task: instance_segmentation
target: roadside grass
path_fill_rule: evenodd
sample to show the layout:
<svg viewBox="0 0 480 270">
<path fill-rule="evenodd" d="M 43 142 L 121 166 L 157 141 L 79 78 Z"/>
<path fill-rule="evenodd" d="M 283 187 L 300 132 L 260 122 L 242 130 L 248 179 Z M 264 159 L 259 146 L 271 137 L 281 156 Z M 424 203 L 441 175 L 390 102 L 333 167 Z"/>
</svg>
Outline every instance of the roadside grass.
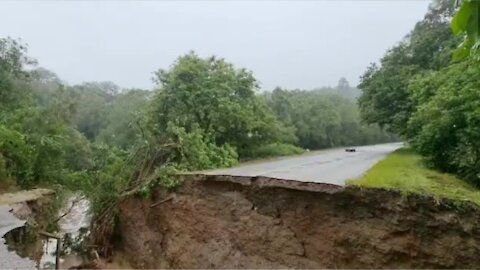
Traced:
<svg viewBox="0 0 480 270">
<path fill-rule="evenodd" d="M 349 180 L 346 185 L 356 185 L 365 187 L 393 189 L 409 193 L 429 194 L 437 198 L 447 198 L 465 201 L 470 201 L 480 205 L 480 190 L 472 185 L 452 175 L 439 172 L 426 168 L 422 161 L 422 157 L 406 147 L 392 153 L 369 170 L 362 178 L 358 179 Z"/>
</svg>

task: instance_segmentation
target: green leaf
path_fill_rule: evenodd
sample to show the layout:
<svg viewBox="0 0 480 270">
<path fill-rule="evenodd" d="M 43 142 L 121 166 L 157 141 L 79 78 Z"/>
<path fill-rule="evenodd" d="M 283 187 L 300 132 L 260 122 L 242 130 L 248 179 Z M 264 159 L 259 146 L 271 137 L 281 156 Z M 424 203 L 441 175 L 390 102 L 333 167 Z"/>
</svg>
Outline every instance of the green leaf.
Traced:
<svg viewBox="0 0 480 270">
<path fill-rule="evenodd" d="M 454 17 L 452 21 L 451 26 L 453 33 L 457 35 L 462 34 L 466 37 L 463 42 L 462 42 L 454 53 L 454 60 L 460 60 L 472 55 L 477 54 L 480 40 L 480 3 L 476 0 L 464 0 L 460 8 L 457 13 Z"/>
<path fill-rule="evenodd" d="M 470 17 L 471 17 L 473 9 L 473 3 L 471 2 L 464 1 L 461 7 L 457 13 L 452 20 L 451 26 L 454 34 L 458 35 L 466 31 Z"/>
<path fill-rule="evenodd" d="M 470 38 L 467 36 L 465 36 L 465 40 L 453 51 L 453 59 L 457 61 L 467 58 L 470 54 L 471 49 L 474 43 L 474 41 Z"/>
</svg>

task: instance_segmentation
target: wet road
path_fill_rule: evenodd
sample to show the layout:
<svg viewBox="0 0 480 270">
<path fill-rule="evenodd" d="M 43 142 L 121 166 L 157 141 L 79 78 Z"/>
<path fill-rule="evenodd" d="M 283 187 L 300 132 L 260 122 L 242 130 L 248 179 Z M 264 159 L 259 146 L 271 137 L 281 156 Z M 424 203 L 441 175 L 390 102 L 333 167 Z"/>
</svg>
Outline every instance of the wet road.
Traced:
<svg viewBox="0 0 480 270">
<path fill-rule="evenodd" d="M 34 261 L 28 259 L 22 258 L 13 251 L 8 251 L 7 247 L 5 244 L 5 240 L 3 236 L 10 231 L 16 228 L 23 226 L 25 222 L 18 219 L 10 212 L 11 207 L 6 205 L 0 205 L 0 237 L 2 237 L 0 240 L 0 269 L 37 269 Z"/>
<path fill-rule="evenodd" d="M 346 180 L 359 178 L 369 169 L 388 154 L 397 149 L 402 147 L 403 143 L 391 143 L 378 145 L 355 147 L 357 152 L 347 152 L 343 149 L 332 149 L 328 150 L 311 152 L 300 156 L 275 160 L 246 163 L 237 167 L 201 172 L 210 175 L 256 176 L 263 176 L 284 179 L 310 182 L 327 183 L 340 185 L 344 185 Z"/>
<path fill-rule="evenodd" d="M 24 226 L 26 220 L 21 220 L 14 216 L 11 212 L 13 208 L 18 209 L 22 203 L 38 199 L 46 195 L 53 194 L 53 190 L 41 189 L 36 189 L 32 190 L 10 193 L 0 194 L 0 265 L 0 269 L 36 269 L 36 263 L 30 259 L 21 257 L 13 251 L 8 250 L 3 237 L 10 231 L 16 228 Z"/>
</svg>

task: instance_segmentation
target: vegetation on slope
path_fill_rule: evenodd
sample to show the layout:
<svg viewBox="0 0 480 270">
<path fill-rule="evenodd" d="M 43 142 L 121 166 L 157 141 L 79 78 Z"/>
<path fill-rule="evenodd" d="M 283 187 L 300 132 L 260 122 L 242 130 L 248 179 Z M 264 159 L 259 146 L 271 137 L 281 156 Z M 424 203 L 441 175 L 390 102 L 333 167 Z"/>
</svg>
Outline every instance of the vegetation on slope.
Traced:
<svg viewBox="0 0 480 270">
<path fill-rule="evenodd" d="M 431 195 L 438 198 L 446 198 L 464 201 L 470 201 L 480 205 L 480 190 L 468 183 L 450 174 L 442 173 L 428 168 L 424 163 L 421 156 L 410 149 L 403 148 L 392 153 L 373 167 L 360 179 L 350 180 L 347 184 L 373 188 L 382 188 L 399 190 L 409 193 L 414 193 Z"/>
</svg>

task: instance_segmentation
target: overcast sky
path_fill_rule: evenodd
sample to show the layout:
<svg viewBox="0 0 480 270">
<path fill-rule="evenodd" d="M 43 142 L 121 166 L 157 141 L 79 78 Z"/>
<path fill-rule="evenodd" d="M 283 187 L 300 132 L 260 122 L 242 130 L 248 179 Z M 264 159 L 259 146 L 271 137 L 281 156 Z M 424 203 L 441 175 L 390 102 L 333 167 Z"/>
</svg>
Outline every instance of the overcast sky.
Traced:
<svg viewBox="0 0 480 270">
<path fill-rule="evenodd" d="M 54 71 L 64 80 L 72 84 L 88 81 L 112 81 L 123 87 L 138 87 L 150 89 L 154 86 L 151 80 L 152 72 L 160 68 L 168 68 L 177 56 L 193 50 L 202 56 L 216 55 L 225 58 L 237 66 L 252 70 L 264 89 L 269 90 L 276 86 L 307 89 L 320 86 L 335 85 L 340 77 L 345 77 L 354 85 L 369 63 L 376 61 L 391 47 L 408 33 L 427 10 L 429 1 L 333 1 L 237 1 L 192 1 L 167 2 L 163 1 L 129 2 L 97 1 L 75 2 L 52 2 L 0 1 L 0 36 L 20 38 L 29 45 L 29 54 L 38 60 L 40 65 Z"/>
</svg>

